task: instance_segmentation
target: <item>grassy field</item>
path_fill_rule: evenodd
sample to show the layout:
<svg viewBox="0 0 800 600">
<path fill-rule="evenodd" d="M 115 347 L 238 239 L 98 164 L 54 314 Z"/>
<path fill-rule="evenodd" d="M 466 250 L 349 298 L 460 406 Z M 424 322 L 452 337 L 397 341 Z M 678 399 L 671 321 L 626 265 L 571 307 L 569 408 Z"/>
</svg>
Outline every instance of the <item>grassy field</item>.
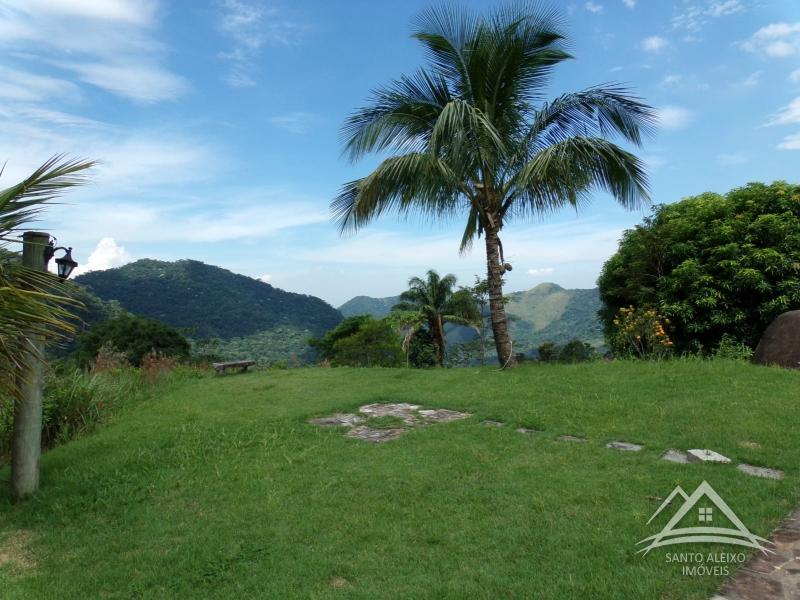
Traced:
<svg viewBox="0 0 800 600">
<path fill-rule="evenodd" d="M 723 577 L 687 577 L 658 550 L 638 556 L 636 542 L 660 529 L 645 522 L 677 483 L 690 493 L 705 478 L 755 534 L 766 536 L 800 499 L 800 443 L 800 374 L 730 362 L 677 361 L 663 364 L 607 363 L 570 366 L 525 366 L 506 374 L 488 368 L 431 371 L 322 369 L 265 372 L 190 381 L 162 397 L 139 404 L 96 434 L 53 450 L 44 457 L 41 494 L 21 506 L 0 501 L 0 592 L 3 600 L 110 598 L 419 598 L 664 599 L 709 598 Z M 471 419 L 421 427 L 381 446 L 343 437 L 342 430 L 314 427 L 305 420 L 373 402 L 408 402 L 473 412 Z M 713 448 L 735 460 L 785 470 L 785 480 L 772 481 L 747 477 L 732 466 L 682 465 L 658 460 L 665 448 Z M 635 454 L 606 450 L 605 443 L 617 439 L 645 444 L 645 451 Z M 586 436 L 587 444 L 557 441 L 560 434 Z M 527 437 L 514 431 L 520 425 L 544 431 Z M 482 419 L 505 421 L 503 428 L 482 426 Z"/>
</svg>

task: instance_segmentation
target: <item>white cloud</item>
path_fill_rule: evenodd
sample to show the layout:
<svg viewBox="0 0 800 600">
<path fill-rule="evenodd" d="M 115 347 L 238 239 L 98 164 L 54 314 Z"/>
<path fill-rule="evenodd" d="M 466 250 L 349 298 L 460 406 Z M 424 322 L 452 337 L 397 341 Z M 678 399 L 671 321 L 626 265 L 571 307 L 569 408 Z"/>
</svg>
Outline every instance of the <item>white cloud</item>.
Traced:
<svg viewBox="0 0 800 600">
<path fill-rule="evenodd" d="M 662 80 L 660 85 L 666 87 L 670 87 L 675 86 L 681 83 L 682 79 L 682 75 L 672 74 L 667 74 Z"/>
<path fill-rule="evenodd" d="M 121 266 L 133 260 L 124 247 L 118 245 L 112 237 L 105 237 L 99 241 L 95 249 L 89 256 L 85 264 L 81 264 L 74 270 L 74 275 L 79 275 L 93 271 L 104 270 Z"/>
<path fill-rule="evenodd" d="M 713 19 L 724 17 L 744 11 L 745 7 L 741 0 L 708 0 L 704 3 L 691 3 L 685 2 L 683 10 L 672 18 L 672 23 L 673 29 L 682 29 L 694 34 L 698 33 Z M 689 36 L 689 41 L 696 41 L 695 36 Z"/>
<path fill-rule="evenodd" d="M 800 133 L 796 134 L 790 135 L 784 138 L 783 141 L 778 144 L 777 148 L 781 150 L 800 150 Z"/>
<path fill-rule="evenodd" d="M 745 164 L 750 160 L 748 157 L 742 154 L 719 154 L 716 158 L 717 165 L 726 166 L 733 166 Z"/>
<path fill-rule="evenodd" d="M 264 283 L 269 283 L 273 278 L 274 277 L 270 274 L 264 274 L 255 278 L 258 280 Z"/>
<path fill-rule="evenodd" d="M 82 81 L 101 88 L 112 93 L 143 104 L 150 104 L 180 97 L 188 91 L 189 85 L 184 79 L 154 65 L 134 62 L 129 64 L 121 63 L 117 64 L 101 63 L 60 63 L 65 68 L 74 70 Z"/>
<path fill-rule="evenodd" d="M 317 116 L 311 113 L 303 112 L 294 112 L 287 114 L 270 118 L 270 123 L 277 127 L 281 128 L 292 133 L 299 134 L 304 134 L 309 132 L 318 120 Z"/>
<path fill-rule="evenodd" d="M 24 12 L 34 16 L 49 16 L 96 20 L 101 21 L 113 21 L 138 25 L 151 25 L 156 9 L 156 3 L 152 0 L 5 0 L 1 3 L 5 8 Z"/>
<path fill-rule="evenodd" d="M 27 72 L 0 66 L 0 98 L 5 100 L 27 102 L 37 102 L 55 98 L 62 101 L 66 99 L 76 99 L 81 95 L 78 86 L 71 82 L 66 80 L 48 76 L 35 75 Z"/>
<path fill-rule="evenodd" d="M 531 276 L 538 277 L 547 276 L 553 274 L 554 269 L 550 267 L 544 268 L 536 268 L 530 269 L 526 272 Z"/>
<path fill-rule="evenodd" d="M 800 123 L 800 97 L 796 97 L 790 104 L 784 106 L 778 113 L 777 112 L 767 124 L 768 126 L 788 124 Z"/>
<path fill-rule="evenodd" d="M 590 12 L 596 14 L 602 13 L 604 8 L 603 5 L 598 4 L 590 0 L 585 3 L 585 8 Z"/>
<path fill-rule="evenodd" d="M 756 31 L 750 38 L 741 44 L 742 48 L 749 52 L 759 53 L 769 57 L 782 58 L 792 56 L 800 52 L 800 22 L 792 23 L 780 22 L 765 26 Z"/>
<path fill-rule="evenodd" d="M 800 69 L 798 69 L 794 71 L 789 75 L 789 80 L 794 83 L 800 83 Z"/>
<path fill-rule="evenodd" d="M 668 43 L 666 39 L 662 37 L 658 36 L 653 36 L 646 38 L 642 41 L 641 46 L 644 51 L 654 53 L 659 52 L 667 47 Z"/>
<path fill-rule="evenodd" d="M 636 0 L 622 0 L 624 4 L 627 8 L 632 9 L 636 6 Z"/>
<path fill-rule="evenodd" d="M 288 18 L 280 11 L 273 7 L 268 8 L 261 3 L 250 0 L 222 0 L 221 5 L 222 12 L 218 25 L 219 31 L 233 42 L 233 48 L 229 51 L 220 54 L 220 58 L 229 62 L 230 67 L 223 80 L 233 87 L 251 87 L 256 85 L 255 72 L 261 51 L 266 45 L 279 46 L 287 46 L 295 43 L 305 30 L 304 26 Z"/>
<path fill-rule="evenodd" d="M 748 76 L 741 82 L 741 86 L 746 87 L 755 87 L 759 85 L 760 81 L 761 71 L 756 71 Z"/>
<path fill-rule="evenodd" d="M 681 129 L 691 122 L 693 115 L 691 111 L 685 108 L 676 106 L 665 106 L 658 109 L 658 122 L 660 127 L 667 130 Z"/>
<path fill-rule="evenodd" d="M 189 84 L 162 65 L 165 48 L 154 36 L 159 4 L 154 0 L 0 0 L 0 48 L 13 50 L 17 59 L 26 62 L 38 71 L 45 64 L 76 74 L 79 80 L 125 98 L 140 102 L 153 102 L 172 99 L 186 92 Z M 36 90 L 40 95 L 48 90 L 40 88 L 48 82 L 40 81 Z M 28 78 L 45 76 L 28 73 Z"/>
</svg>

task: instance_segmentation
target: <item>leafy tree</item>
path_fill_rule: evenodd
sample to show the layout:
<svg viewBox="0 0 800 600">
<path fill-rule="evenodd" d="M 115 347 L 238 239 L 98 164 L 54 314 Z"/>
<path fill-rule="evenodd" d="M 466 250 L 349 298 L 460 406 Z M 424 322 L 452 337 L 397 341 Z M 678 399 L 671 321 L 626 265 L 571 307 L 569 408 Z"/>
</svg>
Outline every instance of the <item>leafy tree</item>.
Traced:
<svg viewBox="0 0 800 600">
<path fill-rule="evenodd" d="M 558 352 L 558 363 L 571 363 L 588 362 L 598 357 L 597 353 L 589 343 L 576 339 L 569 342 Z"/>
<path fill-rule="evenodd" d="M 566 51 L 558 13 L 531 4 L 521 3 L 494 9 L 488 16 L 477 16 L 462 8 L 444 6 L 426 11 L 417 19 L 414 36 L 426 49 L 430 64 L 410 76 L 403 76 L 374 92 L 369 105 L 354 112 L 344 124 L 345 151 L 354 162 L 370 152 L 394 153 L 366 177 L 347 183 L 331 205 L 342 232 L 358 230 L 383 213 L 417 214 L 446 220 L 459 213 L 467 217 L 461 244 L 462 252 L 470 248 L 476 236 L 484 235 L 491 318 L 498 359 L 503 367 L 513 364 L 512 346 L 503 302 L 502 274 L 511 267 L 504 259 L 500 235 L 505 224 L 520 218 L 540 218 L 567 205 L 577 207 L 585 203 L 594 187 L 604 189 L 625 207 L 637 207 L 647 196 L 647 181 L 643 162 L 611 141 L 615 137 L 638 146 L 655 121 L 654 111 L 620 86 L 598 86 L 541 102 L 552 68 L 571 57 Z"/>
<path fill-rule="evenodd" d="M 151 352 L 156 352 L 165 356 L 185 359 L 189 356 L 190 345 L 184 336 L 174 328 L 151 319 L 127 314 L 122 314 L 96 325 L 80 336 L 77 357 L 81 366 L 88 366 L 96 357 L 101 347 L 108 345 L 125 354 L 129 362 L 136 366 L 140 366 L 145 355 Z"/>
<path fill-rule="evenodd" d="M 733 190 L 724 196 L 708 192 L 673 204 L 658 206 L 642 224 L 624 234 L 618 251 L 604 266 L 598 283 L 604 307 L 601 311 L 607 337 L 613 337 L 620 309 L 631 306 L 641 309 L 651 308 L 668 320 L 667 332 L 677 351 L 714 351 L 726 334 L 733 340 L 753 348 L 770 322 L 782 312 L 800 308 L 800 186 L 777 182 L 770 185 L 755 183 Z"/>
<path fill-rule="evenodd" d="M 335 327 L 326 333 L 320 338 L 313 338 L 309 340 L 309 345 L 319 350 L 321 358 L 331 360 L 335 358 L 335 344 L 339 341 L 355 334 L 367 323 L 375 319 L 368 315 L 358 315 L 346 318 Z"/>
<path fill-rule="evenodd" d="M 426 329 L 418 329 L 410 340 L 408 347 L 408 357 L 409 365 L 418 368 L 429 368 L 437 366 L 438 362 L 438 357 L 432 334 Z"/>
<path fill-rule="evenodd" d="M 384 320 L 377 320 L 369 316 L 355 332 L 350 335 L 337 340 L 333 346 L 333 355 L 331 363 L 335 366 L 390 367 L 402 366 L 403 362 L 403 353 L 398 335 L 392 326 Z"/>
<path fill-rule="evenodd" d="M 538 352 L 538 360 L 541 362 L 555 362 L 558 357 L 558 350 L 555 344 L 551 341 L 547 341 L 540 345 L 537 350 Z"/>
<path fill-rule="evenodd" d="M 409 289 L 400 295 L 400 301 L 394 308 L 398 310 L 419 312 L 424 320 L 436 351 L 436 361 L 441 367 L 444 363 L 445 349 L 445 323 L 453 323 L 463 325 L 475 325 L 480 317 L 477 306 L 471 294 L 465 290 L 455 290 L 456 278 L 452 273 L 441 278 L 435 270 L 428 270 L 425 280 L 414 276 L 409 281 Z"/>
<path fill-rule="evenodd" d="M 50 159 L 22 182 L 0 191 L 0 397 L 18 397 L 19 391 L 17 375 L 20 366 L 28 360 L 31 336 L 41 336 L 48 340 L 58 339 L 74 330 L 70 312 L 76 305 L 70 300 L 71 290 L 70 285 L 47 273 L 33 271 L 22 266 L 18 250 L 21 231 L 39 215 L 46 204 L 68 189 L 86 182 L 81 173 L 92 166 L 92 162 L 66 159 L 57 156 Z"/>
</svg>

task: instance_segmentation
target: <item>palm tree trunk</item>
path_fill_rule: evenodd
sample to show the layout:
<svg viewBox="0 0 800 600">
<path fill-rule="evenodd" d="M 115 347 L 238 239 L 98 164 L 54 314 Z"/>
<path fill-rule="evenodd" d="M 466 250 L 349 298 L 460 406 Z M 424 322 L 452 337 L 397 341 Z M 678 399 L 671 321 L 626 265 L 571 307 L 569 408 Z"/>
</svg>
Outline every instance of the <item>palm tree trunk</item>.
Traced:
<svg viewBox="0 0 800 600">
<path fill-rule="evenodd" d="M 485 240 L 487 259 L 487 278 L 489 293 L 490 314 L 492 323 L 492 327 L 498 359 L 502 368 L 514 367 L 515 363 L 513 353 L 512 341 L 508 332 L 508 327 L 502 290 L 502 278 L 504 271 L 500 257 L 498 230 L 494 228 L 486 228 L 485 233 Z"/>
<path fill-rule="evenodd" d="M 441 315 L 437 315 L 435 321 L 433 324 L 433 337 L 436 348 L 437 360 L 438 366 L 443 366 L 444 362 L 445 348 L 445 344 L 443 326 Z"/>
</svg>

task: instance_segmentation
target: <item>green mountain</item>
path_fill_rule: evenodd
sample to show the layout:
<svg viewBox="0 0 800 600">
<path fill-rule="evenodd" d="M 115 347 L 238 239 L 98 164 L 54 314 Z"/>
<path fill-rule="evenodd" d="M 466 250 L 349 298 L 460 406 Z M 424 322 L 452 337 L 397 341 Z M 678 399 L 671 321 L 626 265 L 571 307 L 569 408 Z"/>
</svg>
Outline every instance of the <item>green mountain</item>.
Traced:
<svg viewBox="0 0 800 600">
<path fill-rule="evenodd" d="M 596 347 L 602 347 L 604 343 L 601 324 L 597 313 L 601 305 L 598 289 L 565 289 L 553 283 L 543 283 L 530 290 L 508 294 L 510 300 L 506 307 L 510 320 L 510 331 L 519 351 L 530 355 L 540 344 L 550 340 L 560 346 L 573 339 L 578 339 L 588 342 Z"/>
<path fill-rule="evenodd" d="M 547 341 L 562 345 L 573 339 L 586 341 L 599 348 L 603 346 L 602 327 L 596 312 L 601 308 L 598 289 L 565 289 L 553 283 L 543 283 L 530 290 L 508 294 L 509 302 L 506 308 L 516 352 L 533 353 L 539 345 Z M 399 297 L 377 298 L 358 296 L 338 307 L 343 316 L 370 314 L 378 318 L 385 316 L 397 301 Z M 448 327 L 447 338 L 450 345 L 468 342 L 476 338 L 477 334 L 473 329 L 457 326 Z"/>
<path fill-rule="evenodd" d="M 367 296 L 356 296 L 338 307 L 339 312 L 345 317 L 369 314 L 377 318 L 383 318 L 388 314 L 393 306 L 399 302 L 399 296 L 395 296 L 382 298 L 375 298 Z"/>
<path fill-rule="evenodd" d="M 213 340 L 213 351 L 226 358 L 252 358 L 271 361 L 288 359 L 293 352 L 301 359 L 312 359 L 312 351 L 306 343 L 308 338 L 321 335 L 341 321 L 341 313 L 319 298 L 284 291 L 263 282 L 194 260 L 170 262 L 143 259 L 119 268 L 91 272 L 76 278 L 76 282 L 104 301 L 116 301 L 124 309 L 134 314 L 150 317 L 182 330 L 193 340 Z"/>
</svg>

